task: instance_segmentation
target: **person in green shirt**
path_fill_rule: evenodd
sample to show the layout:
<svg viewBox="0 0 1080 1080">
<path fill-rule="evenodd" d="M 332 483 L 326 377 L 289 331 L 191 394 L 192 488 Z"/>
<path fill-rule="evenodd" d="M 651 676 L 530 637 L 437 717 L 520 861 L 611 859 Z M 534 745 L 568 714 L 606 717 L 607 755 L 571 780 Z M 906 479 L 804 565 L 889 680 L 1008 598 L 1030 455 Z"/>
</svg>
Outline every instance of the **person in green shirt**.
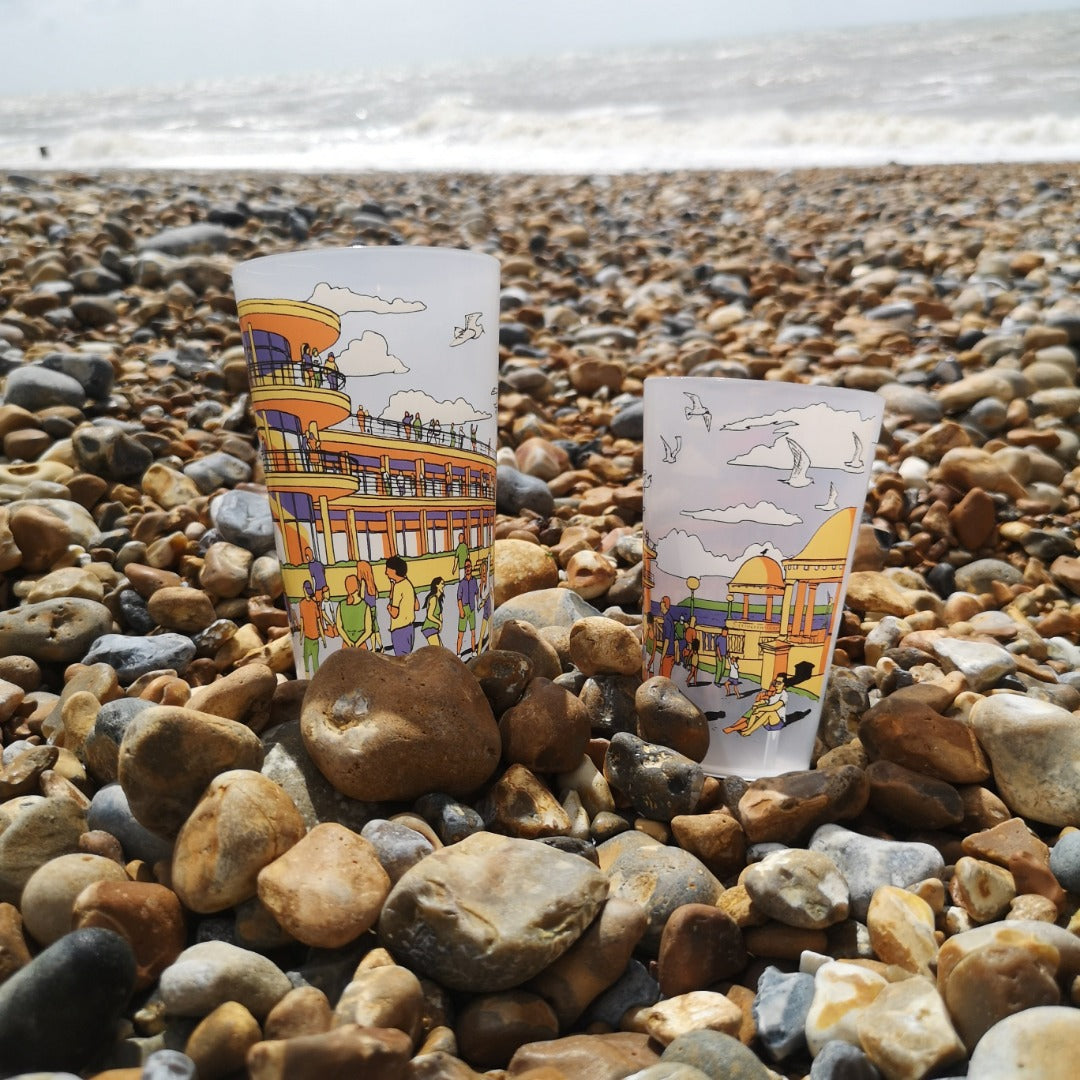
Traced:
<svg viewBox="0 0 1080 1080">
<path fill-rule="evenodd" d="M 454 562 L 453 569 L 459 576 L 459 580 L 463 579 L 465 575 L 465 566 L 466 562 L 470 561 L 469 550 L 464 531 L 459 533 L 457 545 L 454 552 Z"/>
<path fill-rule="evenodd" d="M 345 581 L 346 597 L 337 607 L 336 624 L 341 635 L 342 640 L 347 647 L 362 647 L 372 633 L 369 616 L 369 606 L 364 601 L 360 591 L 360 583 L 357 575 L 349 575 Z"/>
</svg>

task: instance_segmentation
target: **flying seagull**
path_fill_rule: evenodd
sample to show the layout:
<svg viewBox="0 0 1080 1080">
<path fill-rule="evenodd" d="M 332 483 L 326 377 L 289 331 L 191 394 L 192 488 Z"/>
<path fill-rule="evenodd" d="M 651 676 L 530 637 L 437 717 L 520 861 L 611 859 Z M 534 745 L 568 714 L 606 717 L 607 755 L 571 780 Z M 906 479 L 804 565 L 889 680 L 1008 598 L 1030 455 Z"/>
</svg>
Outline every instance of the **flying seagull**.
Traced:
<svg viewBox="0 0 1080 1080">
<path fill-rule="evenodd" d="M 811 464 L 809 457 L 803 448 L 789 436 L 784 436 L 793 455 L 794 463 L 790 475 L 781 481 L 793 487 L 804 487 L 813 483 L 812 479 L 807 475 L 807 471 Z"/>
<path fill-rule="evenodd" d="M 454 327 L 452 339 L 450 343 L 451 348 L 460 345 L 469 340 L 477 338 L 484 333 L 484 329 L 480 322 L 481 312 L 467 314 L 464 327 Z"/>
<path fill-rule="evenodd" d="M 685 416 L 688 421 L 695 416 L 700 416 L 703 418 L 707 431 L 711 431 L 711 424 L 712 416 L 711 412 L 702 402 L 698 395 L 684 391 L 684 396 L 689 398 L 690 404 L 685 407 Z"/>
<path fill-rule="evenodd" d="M 834 484 L 830 483 L 829 494 L 825 503 L 815 505 L 817 509 L 825 511 L 832 511 L 838 509 L 838 494 Z"/>
<path fill-rule="evenodd" d="M 674 439 L 674 447 L 661 435 L 660 437 L 664 447 L 663 461 L 669 463 L 675 463 L 678 455 L 681 450 L 682 441 L 681 436 L 676 435 Z"/>
<path fill-rule="evenodd" d="M 852 436 L 854 440 L 854 452 L 851 459 L 845 463 L 845 468 L 854 471 L 860 471 L 864 468 L 863 451 L 863 444 L 858 434 L 853 432 Z"/>
</svg>

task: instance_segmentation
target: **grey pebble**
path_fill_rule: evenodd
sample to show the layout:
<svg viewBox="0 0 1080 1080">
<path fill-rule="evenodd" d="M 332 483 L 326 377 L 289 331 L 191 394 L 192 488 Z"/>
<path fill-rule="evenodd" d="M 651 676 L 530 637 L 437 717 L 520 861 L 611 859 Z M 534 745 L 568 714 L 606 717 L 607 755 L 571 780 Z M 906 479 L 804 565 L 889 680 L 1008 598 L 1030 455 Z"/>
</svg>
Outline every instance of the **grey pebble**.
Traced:
<svg viewBox="0 0 1080 1080">
<path fill-rule="evenodd" d="M 32 412 L 55 406 L 66 406 L 82 408 L 86 400 L 86 391 L 78 380 L 60 371 L 54 371 L 37 364 L 27 364 L 14 370 L 8 375 L 4 392 L 4 401 L 8 404 L 18 405 Z"/>
<path fill-rule="evenodd" d="M 271 551 L 275 543 L 275 529 L 268 498 L 264 495 L 244 490 L 231 490 L 212 500 L 210 506 L 211 521 L 224 539 L 258 555 Z"/>
<path fill-rule="evenodd" d="M 248 463 L 230 454 L 220 451 L 215 451 L 184 466 L 183 471 L 196 485 L 202 494 L 211 494 L 219 488 L 232 488 L 237 484 L 251 480 L 252 468 Z"/>
<path fill-rule="evenodd" d="M 496 500 L 498 512 L 513 516 L 527 509 L 545 517 L 550 516 L 555 509 L 555 502 L 547 483 L 539 478 L 523 473 L 509 465 L 499 465 L 497 469 L 496 484 Z"/>
<path fill-rule="evenodd" d="M 114 668 L 121 683 L 128 685 L 149 672 L 170 669 L 182 673 L 195 655 L 196 647 L 190 638 L 176 633 L 166 633 L 144 637 L 129 636 L 109 633 L 98 637 L 81 661 L 86 664 L 105 663 Z"/>
<path fill-rule="evenodd" d="M 1050 851 L 1050 869 L 1065 890 L 1075 893 L 1080 893 L 1080 832 L 1069 832 L 1061 836 Z"/>
<path fill-rule="evenodd" d="M 881 1073 L 860 1048 L 841 1040 L 832 1040 L 826 1044 L 813 1061 L 809 1075 L 810 1080 L 881 1080 Z"/>
<path fill-rule="evenodd" d="M 136 820 L 131 812 L 126 795 L 119 783 L 111 783 L 100 788 L 93 797 L 87 816 L 88 829 L 106 831 L 119 841 L 127 859 L 140 859 L 151 865 L 171 857 L 172 845 L 147 829 Z"/>
<path fill-rule="evenodd" d="M 774 966 L 768 966 L 760 976 L 752 1010 L 758 1036 L 771 1058 L 777 1063 L 806 1050 L 805 1023 L 814 996 L 814 976 L 800 972 L 784 973 Z"/>
</svg>

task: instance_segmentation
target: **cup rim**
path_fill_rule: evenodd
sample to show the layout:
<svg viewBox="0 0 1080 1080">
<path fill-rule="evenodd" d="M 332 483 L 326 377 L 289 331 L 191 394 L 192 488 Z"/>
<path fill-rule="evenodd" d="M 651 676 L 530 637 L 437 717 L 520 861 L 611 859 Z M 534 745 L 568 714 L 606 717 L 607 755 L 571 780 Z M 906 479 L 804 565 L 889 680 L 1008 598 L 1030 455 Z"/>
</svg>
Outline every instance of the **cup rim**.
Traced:
<svg viewBox="0 0 1080 1080">
<path fill-rule="evenodd" d="M 464 248 L 430 245 L 407 245 L 359 245 L 311 247 L 259 256 L 237 263 L 233 270 L 234 278 L 237 272 L 256 274 L 273 269 L 268 264 L 278 266 L 294 261 L 300 264 L 315 260 L 335 260 L 364 258 L 376 254 L 381 258 L 397 259 L 406 256 L 414 256 L 422 254 L 426 257 L 444 258 L 449 257 L 479 260 L 500 267 L 499 259 L 487 253 Z"/>
</svg>

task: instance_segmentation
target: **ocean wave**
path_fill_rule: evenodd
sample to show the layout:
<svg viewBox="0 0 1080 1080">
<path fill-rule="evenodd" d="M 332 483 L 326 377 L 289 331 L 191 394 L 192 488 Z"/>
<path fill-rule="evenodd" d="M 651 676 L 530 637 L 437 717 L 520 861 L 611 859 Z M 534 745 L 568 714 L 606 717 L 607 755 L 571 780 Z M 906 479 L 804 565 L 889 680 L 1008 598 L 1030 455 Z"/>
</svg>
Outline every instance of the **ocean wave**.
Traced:
<svg viewBox="0 0 1080 1080">
<path fill-rule="evenodd" d="M 253 124 L 214 131 L 160 127 L 138 131 L 91 127 L 63 137 L 50 145 L 50 164 L 60 168 L 124 167 L 278 169 L 309 171 L 403 170 L 460 171 L 620 172 L 656 169 L 775 168 L 810 166 L 1046 160 L 1080 160 L 1080 118 L 1048 113 L 1033 117 L 966 120 L 928 116 L 902 116 L 844 110 L 797 114 L 784 110 L 672 120 L 651 109 L 586 108 L 559 116 L 535 112 L 487 113 L 458 98 L 436 102 L 406 124 L 295 130 Z M 0 163 L 19 168 L 39 163 L 37 145 L 0 142 Z"/>
</svg>

